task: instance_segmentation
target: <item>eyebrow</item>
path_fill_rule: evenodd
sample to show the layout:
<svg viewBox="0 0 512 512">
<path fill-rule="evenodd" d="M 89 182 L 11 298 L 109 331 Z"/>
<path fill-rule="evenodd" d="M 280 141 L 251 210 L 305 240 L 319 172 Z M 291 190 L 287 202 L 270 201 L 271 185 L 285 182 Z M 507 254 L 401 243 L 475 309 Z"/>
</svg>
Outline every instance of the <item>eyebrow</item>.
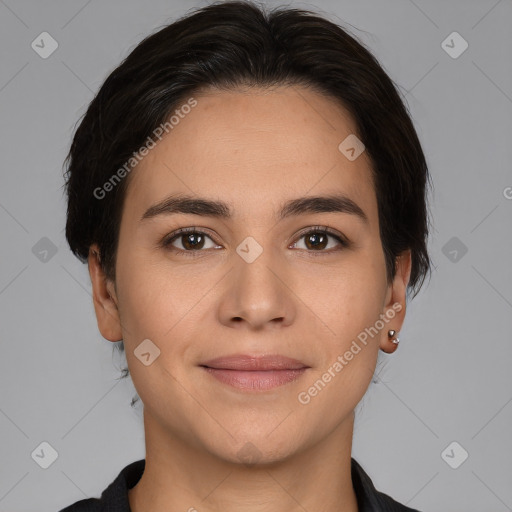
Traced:
<svg viewBox="0 0 512 512">
<path fill-rule="evenodd" d="M 233 213 L 228 204 L 222 201 L 185 195 L 171 195 L 146 210 L 140 220 L 150 219 L 161 215 L 184 214 L 190 214 L 227 219 L 233 218 Z M 278 221 L 289 217 L 315 213 L 345 213 L 354 215 L 365 223 L 369 224 L 368 217 L 360 207 L 351 199 L 342 193 L 324 196 L 311 196 L 298 198 L 287 201 L 278 212 Z"/>
</svg>

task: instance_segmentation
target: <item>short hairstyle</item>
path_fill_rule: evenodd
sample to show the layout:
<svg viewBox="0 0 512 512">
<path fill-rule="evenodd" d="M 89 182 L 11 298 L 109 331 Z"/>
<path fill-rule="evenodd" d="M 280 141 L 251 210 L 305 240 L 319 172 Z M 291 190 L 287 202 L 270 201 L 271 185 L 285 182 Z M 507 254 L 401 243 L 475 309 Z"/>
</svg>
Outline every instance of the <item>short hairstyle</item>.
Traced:
<svg viewBox="0 0 512 512">
<path fill-rule="evenodd" d="M 429 226 L 427 196 L 430 178 L 424 154 L 411 119 L 395 85 L 372 54 L 342 27 L 310 11 L 281 7 L 269 11 L 249 1 L 228 1 L 209 5 L 183 17 L 142 40 L 117 68 L 112 71 L 88 107 L 75 133 L 66 160 L 65 185 L 68 198 L 67 209 L 66 238 L 72 251 L 82 262 L 86 263 L 91 243 L 98 243 L 102 268 L 109 279 L 115 282 L 115 266 L 122 209 L 130 175 L 111 185 L 105 199 L 97 193 L 133 156 L 162 124 L 166 123 L 179 105 L 194 94 L 211 87 L 229 91 L 242 87 L 269 87 L 283 85 L 306 86 L 338 102 L 353 116 L 357 127 L 357 136 L 364 144 L 372 165 L 371 171 L 377 199 L 380 231 L 388 282 L 396 275 L 396 257 L 404 250 L 411 249 L 412 265 L 408 291 L 418 292 L 431 268 L 427 245 Z"/>
</svg>

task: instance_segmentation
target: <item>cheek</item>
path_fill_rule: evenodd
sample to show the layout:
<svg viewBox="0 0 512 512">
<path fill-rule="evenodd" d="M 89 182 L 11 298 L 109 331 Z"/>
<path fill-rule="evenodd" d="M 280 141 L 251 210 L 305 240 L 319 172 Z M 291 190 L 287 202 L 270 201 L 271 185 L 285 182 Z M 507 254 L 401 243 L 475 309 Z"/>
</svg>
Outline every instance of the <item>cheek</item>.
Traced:
<svg viewBox="0 0 512 512">
<path fill-rule="evenodd" d="M 175 381 L 184 382 L 189 378 L 187 373 L 190 362 L 196 359 L 198 350 L 197 343 L 198 326 L 204 325 L 204 310 L 213 311 L 208 305 L 209 298 L 207 291 L 213 289 L 219 278 L 216 273 L 206 270 L 194 273 L 191 266 L 184 266 L 179 270 L 170 268 L 169 263 L 144 263 L 133 259 L 119 264 L 120 300 L 123 306 L 121 317 L 127 361 L 134 384 L 142 400 L 146 399 L 148 404 L 154 400 L 155 390 L 160 388 L 167 398 L 178 400 L 180 388 Z M 141 343 L 148 338 L 158 349 L 149 344 L 158 356 L 154 363 L 145 366 L 136 355 L 142 353 Z"/>
<path fill-rule="evenodd" d="M 386 290 L 385 270 L 380 261 L 374 261 L 373 256 L 360 253 L 343 262 L 338 268 L 330 268 L 326 273 L 325 269 L 312 268 L 302 271 L 294 289 L 299 297 L 303 299 L 309 313 L 313 316 L 315 321 L 330 338 L 335 338 L 342 344 L 358 334 L 361 330 L 374 324 L 382 311 Z"/>
<path fill-rule="evenodd" d="M 321 341 L 318 364 L 311 376 L 301 389 L 297 399 L 305 411 L 315 412 L 313 416 L 331 418 L 326 421 L 325 428 L 333 427 L 354 409 L 365 393 L 375 370 L 379 345 L 379 334 L 371 329 L 380 318 L 385 290 L 385 279 L 379 266 L 365 265 L 361 262 L 351 270 L 347 269 L 328 280 L 321 290 L 316 287 L 309 297 L 318 316 L 323 321 L 317 323 L 322 330 L 318 337 Z"/>
<path fill-rule="evenodd" d="M 186 265 L 174 268 L 166 260 L 153 261 L 142 254 L 133 254 L 128 258 L 120 259 L 118 263 L 118 275 L 120 299 L 123 305 L 122 314 L 123 325 L 129 333 L 139 337 L 159 339 L 177 329 L 182 329 L 181 323 L 173 328 L 181 318 L 186 319 L 204 294 L 215 283 L 210 272 L 193 272 L 191 266 Z"/>
<path fill-rule="evenodd" d="M 322 310 L 315 309 L 323 323 L 319 323 L 322 329 L 322 356 L 307 388 L 303 389 L 305 401 L 310 400 L 322 411 L 328 411 L 333 403 L 339 404 L 338 419 L 356 406 L 367 389 L 375 369 L 379 345 L 379 334 L 370 328 L 375 325 L 381 313 L 386 288 L 382 265 L 360 257 L 357 262 L 334 275 L 326 281 L 322 290 L 315 289 L 311 304 L 322 304 Z"/>
</svg>

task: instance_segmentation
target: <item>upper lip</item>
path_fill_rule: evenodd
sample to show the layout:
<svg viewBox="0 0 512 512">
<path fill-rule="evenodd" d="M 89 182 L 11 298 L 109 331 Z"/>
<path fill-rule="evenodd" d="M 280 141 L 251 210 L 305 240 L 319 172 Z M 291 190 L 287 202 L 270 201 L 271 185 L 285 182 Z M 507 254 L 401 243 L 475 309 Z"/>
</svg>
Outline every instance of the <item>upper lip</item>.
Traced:
<svg viewBox="0 0 512 512">
<path fill-rule="evenodd" d="M 310 367 L 296 359 L 294 359 L 280 355 L 270 355 L 256 356 L 237 354 L 235 355 L 223 356 L 205 362 L 200 365 L 201 366 L 217 369 L 242 370 L 248 371 L 283 370 L 292 370 Z"/>
</svg>

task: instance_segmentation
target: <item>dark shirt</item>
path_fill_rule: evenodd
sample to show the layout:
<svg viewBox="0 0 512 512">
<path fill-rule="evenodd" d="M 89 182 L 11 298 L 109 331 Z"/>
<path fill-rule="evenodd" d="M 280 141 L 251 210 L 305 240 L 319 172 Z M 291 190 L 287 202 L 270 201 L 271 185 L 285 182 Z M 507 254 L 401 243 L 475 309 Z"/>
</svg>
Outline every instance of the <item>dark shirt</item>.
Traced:
<svg viewBox="0 0 512 512">
<path fill-rule="evenodd" d="M 58 512 L 130 512 L 128 497 L 128 490 L 135 486 L 142 476 L 145 465 L 145 459 L 141 459 L 126 466 L 117 477 L 103 492 L 100 498 L 91 498 L 80 500 Z M 351 462 L 351 474 L 353 485 L 357 500 L 359 512 L 419 512 L 418 510 L 409 508 L 397 502 L 387 495 L 376 490 L 370 478 L 356 461 L 352 457 Z"/>
</svg>

